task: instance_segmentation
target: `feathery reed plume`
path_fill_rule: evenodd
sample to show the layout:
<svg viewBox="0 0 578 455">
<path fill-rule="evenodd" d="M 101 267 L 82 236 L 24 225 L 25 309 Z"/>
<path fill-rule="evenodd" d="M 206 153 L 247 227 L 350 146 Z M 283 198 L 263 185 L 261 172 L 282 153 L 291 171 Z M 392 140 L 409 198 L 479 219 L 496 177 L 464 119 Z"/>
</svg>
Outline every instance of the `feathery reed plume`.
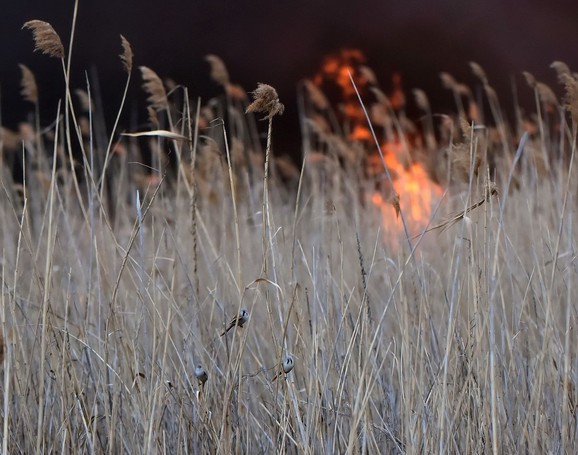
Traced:
<svg viewBox="0 0 578 455">
<path fill-rule="evenodd" d="M 449 150 L 453 174 L 466 183 L 471 180 L 471 174 L 478 176 L 480 167 L 482 166 L 483 157 L 481 153 L 476 153 L 473 147 L 472 141 L 475 131 L 473 124 L 469 123 L 465 116 L 460 116 L 459 121 L 459 126 L 462 134 L 463 140 L 452 145 Z"/>
<path fill-rule="evenodd" d="M 573 76 L 568 75 L 564 77 L 565 93 L 564 102 L 565 102 L 564 106 L 569 112 L 571 116 L 572 121 L 575 127 L 578 128 L 578 81 Z"/>
<path fill-rule="evenodd" d="M 536 81 L 535 88 L 542 103 L 555 106 L 559 106 L 558 100 L 555 94 L 551 88 L 547 84 Z"/>
<path fill-rule="evenodd" d="M 379 103 L 381 103 L 389 110 L 393 109 L 393 108 L 389 99 L 385 93 L 379 89 L 375 87 L 371 87 L 370 91 L 375 95 L 376 99 Z"/>
<path fill-rule="evenodd" d="M 130 74 L 132 70 L 133 64 L 133 52 L 129 42 L 123 35 L 120 35 L 121 39 L 121 43 L 123 51 L 120 55 L 121 61 L 126 72 Z"/>
<path fill-rule="evenodd" d="M 555 61 L 549 66 L 552 68 L 556 71 L 558 79 L 558 82 L 564 84 L 565 82 L 566 77 L 572 77 L 572 74 L 570 69 L 567 64 L 561 61 Z"/>
<path fill-rule="evenodd" d="M 280 156 L 275 160 L 274 164 L 279 174 L 285 181 L 294 180 L 298 180 L 300 176 L 299 170 L 288 156 Z"/>
<path fill-rule="evenodd" d="M 423 111 L 428 112 L 430 111 L 430 106 L 428 98 L 426 94 L 423 90 L 419 89 L 413 89 L 413 93 L 414 95 L 415 101 L 419 109 Z"/>
<path fill-rule="evenodd" d="M 526 71 L 523 71 L 522 73 L 527 83 L 530 88 L 535 88 L 537 82 L 534 76 L 530 73 Z"/>
<path fill-rule="evenodd" d="M 266 114 L 264 119 L 271 119 L 276 115 L 281 115 L 284 111 L 284 105 L 280 103 L 278 95 L 275 89 L 271 86 L 263 83 L 259 83 L 256 89 L 252 92 L 254 100 L 246 109 L 246 113 L 262 113 Z"/>
<path fill-rule="evenodd" d="M 439 75 L 444 88 L 452 91 L 458 112 L 458 116 L 465 116 L 465 108 L 463 102 L 461 98 L 464 95 L 463 90 L 463 84 L 459 84 L 452 75 L 446 72 L 441 72 Z M 471 95 L 467 97 L 471 99 Z"/>
<path fill-rule="evenodd" d="M 210 54 L 205 56 L 205 60 L 209 63 L 210 67 L 210 75 L 213 80 L 219 84 L 223 86 L 227 86 L 230 82 L 229 74 L 223 61 L 220 57 Z"/>
<path fill-rule="evenodd" d="M 359 68 L 359 70 L 360 76 L 364 78 L 369 84 L 374 85 L 378 85 L 378 81 L 374 71 L 370 68 L 368 66 L 362 65 Z"/>
<path fill-rule="evenodd" d="M 313 82 L 309 80 L 304 80 L 303 84 L 306 90 L 310 100 L 315 107 L 320 110 L 325 110 L 329 108 L 329 103 L 326 97 L 320 89 Z"/>
<path fill-rule="evenodd" d="M 21 84 L 21 94 L 25 100 L 30 102 L 34 104 L 38 104 L 38 90 L 34 74 L 32 72 L 28 67 L 22 64 L 19 64 L 22 73 Z"/>
<path fill-rule="evenodd" d="M 25 28 L 31 30 L 33 34 L 33 38 L 35 42 L 35 51 L 40 51 L 45 54 L 55 58 L 63 59 L 65 55 L 63 44 L 59 36 L 52 26 L 47 22 L 36 20 L 32 20 L 25 23 L 22 28 Z"/>
<path fill-rule="evenodd" d="M 449 73 L 445 72 L 441 72 L 439 76 L 442 82 L 443 87 L 450 90 L 456 90 L 456 88 L 458 84 L 456 80 Z"/>
<path fill-rule="evenodd" d="M 426 94 L 423 90 L 419 89 L 414 89 L 413 92 L 416 104 L 421 110 L 425 112 L 425 116 L 422 118 L 422 122 L 424 125 L 424 133 L 426 144 L 429 149 L 433 149 L 436 147 L 435 132 L 432 119 L 430 105 L 428 98 Z"/>
<path fill-rule="evenodd" d="M 370 113 L 370 118 L 373 124 L 385 128 L 390 127 L 392 122 L 390 117 L 386 108 L 383 104 L 375 103 L 370 106 L 369 115 Z"/>
<path fill-rule="evenodd" d="M 145 66 L 140 66 L 142 77 L 144 82 L 142 86 L 149 96 L 147 100 L 153 108 L 159 111 L 166 110 L 168 109 L 168 101 L 167 94 L 161 79 L 153 70 Z"/>
<path fill-rule="evenodd" d="M 466 141 L 470 141 L 472 132 L 472 126 L 467 120 L 464 116 L 459 118 L 459 122 L 462 132 L 463 136 Z"/>
<path fill-rule="evenodd" d="M 486 74 L 482 67 L 478 63 L 474 62 L 470 62 L 470 67 L 474 75 L 480 79 L 484 85 L 488 85 L 488 79 Z"/>
</svg>

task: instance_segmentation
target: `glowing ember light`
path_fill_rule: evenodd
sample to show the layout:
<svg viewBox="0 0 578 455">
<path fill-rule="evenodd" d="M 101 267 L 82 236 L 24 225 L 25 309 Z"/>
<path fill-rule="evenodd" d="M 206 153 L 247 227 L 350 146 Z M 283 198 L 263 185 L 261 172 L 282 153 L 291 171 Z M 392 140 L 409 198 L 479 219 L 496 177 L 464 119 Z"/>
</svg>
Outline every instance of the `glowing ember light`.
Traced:
<svg viewBox="0 0 578 455">
<path fill-rule="evenodd" d="M 376 188 L 368 191 L 366 198 L 379 209 L 386 234 L 394 231 L 401 232 L 402 222 L 397 209 L 401 210 L 411 235 L 416 234 L 427 225 L 430 220 L 433 204 L 442 196 L 442 188 L 432 180 L 423 165 L 411 158 L 408 147 L 412 143 L 422 143 L 421 138 L 409 137 L 415 133 L 404 132 L 404 142 L 400 141 L 396 133 L 380 140 L 384 160 L 393 182 L 393 192 L 386 178 L 381 157 L 375 150 L 375 145 L 364 114 L 349 76 L 351 74 L 365 103 L 376 97 L 371 95 L 369 88 L 375 85 L 375 79 L 371 71 L 364 67 L 365 59 L 362 53 L 357 50 L 345 49 L 325 58 L 321 70 L 313 79 L 313 83 L 323 90 L 334 90 L 339 101 L 341 119 L 347 141 L 364 143 L 368 152 L 367 176 L 376 180 Z M 385 101 L 386 115 L 396 116 L 400 117 L 405 107 L 405 98 L 399 74 L 394 74 L 392 91 Z"/>
<path fill-rule="evenodd" d="M 402 149 L 402 145 L 389 143 L 382 146 L 385 162 L 391 176 L 395 192 L 399 198 L 399 205 L 406 221 L 411 235 L 416 234 L 427 225 L 432 214 L 432 208 L 436 201 L 441 197 L 443 192 L 441 187 L 431 180 L 426 170 L 420 163 L 414 162 L 404 166 L 398 157 Z M 396 230 L 400 230 L 402 226 L 401 219 L 396 212 L 393 195 L 386 179 L 381 161 L 381 157 L 377 154 L 372 154 L 369 159 L 371 168 L 376 174 L 381 170 L 380 186 L 384 189 L 372 193 L 369 198 L 374 205 L 379 208 L 382 218 L 382 225 L 388 232 L 392 226 Z M 385 194 L 391 194 L 390 198 L 385 198 Z"/>
</svg>

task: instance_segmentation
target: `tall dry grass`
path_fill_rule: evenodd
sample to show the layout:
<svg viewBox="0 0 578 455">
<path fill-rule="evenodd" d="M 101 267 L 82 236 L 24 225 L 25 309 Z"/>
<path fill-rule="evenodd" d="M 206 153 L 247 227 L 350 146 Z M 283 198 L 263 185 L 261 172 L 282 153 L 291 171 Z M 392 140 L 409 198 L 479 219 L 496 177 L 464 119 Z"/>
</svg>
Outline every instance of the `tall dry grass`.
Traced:
<svg viewBox="0 0 578 455">
<path fill-rule="evenodd" d="M 224 65 L 218 76 L 225 89 L 224 97 L 192 108 L 185 88 L 164 91 L 162 105 L 150 100 L 155 125 L 133 137 L 95 139 L 91 106 L 84 135 L 77 126 L 83 114 L 74 106 L 68 85 L 56 123 L 20 142 L 25 181 L 19 186 L 3 165 L 0 216 L 2 296 L 0 342 L 3 452 L 17 453 L 572 453 L 576 446 L 575 259 L 576 181 L 572 166 L 576 139 L 576 120 L 568 126 L 560 104 L 556 115 L 531 114 L 523 121 L 511 128 L 482 69 L 474 67 L 488 95 L 491 119 L 470 118 L 465 107 L 471 92 L 452 84 L 459 116 L 426 117 L 427 147 L 447 158 L 429 169 L 449 189 L 429 225 L 445 227 L 411 238 L 399 229 L 381 225 L 381 214 L 362 196 L 369 191 L 362 148 L 341 135 L 331 104 L 307 82 L 299 97 L 306 155 L 300 172 L 273 158 L 263 161 L 254 117 L 244 115 L 249 101 L 234 94 Z M 244 307 L 251 320 L 220 337 L 225 326 Z M 286 378 L 271 382 L 287 353 L 296 364 Z M 130 80 L 133 53 L 123 37 L 123 63 Z M 576 112 L 575 81 L 566 78 L 572 115 Z M 142 167 L 144 146 L 153 154 L 151 169 Z M 267 156 L 274 141 L 274 118 L 270 114 Z M 75 170 L 74 151 L 82 150 L 83 171 Z M 208 373 L 206 382 L 194 376 L 198 364 Z M 146 84 L 164 84 L 142 69 Z M 33 160 L 40 146 L 49 151 L 43 160 Z M 537 107 L 550 109 L 549 101 L 536 97 Z M 390 121 L 396 131 L 405 128 L 395 117 Z M 485 190 L 492 179 L 499 192 Z M 431 108 L 419 93 L 425 112 Z"/>
</svg>

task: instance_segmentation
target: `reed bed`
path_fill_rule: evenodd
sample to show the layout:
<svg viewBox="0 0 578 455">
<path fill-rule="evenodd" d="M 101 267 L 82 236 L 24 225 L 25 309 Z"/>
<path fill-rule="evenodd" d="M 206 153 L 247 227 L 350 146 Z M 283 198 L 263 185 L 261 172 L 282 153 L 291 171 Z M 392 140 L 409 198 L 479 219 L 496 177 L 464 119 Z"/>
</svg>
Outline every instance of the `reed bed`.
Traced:
<svg viewBox="0 0 578 455">
<path fill-rule="evenodd" d="M 435 116 L 423 91 L 416 92 L 422 125 L 413 130 L 403 105 L 391 105 L 364 68 L 376 137 L 407 143 L 411 161 L 420 161 L 444 191 L 424 224 L 401 229 L 398 221 L 410 210 L 392 193 L 388 203 L 395 207 L 390 226 L 367 195 L 385 181 L 384 172 L 368 175 L 366 157 L 376 151 L 374 143 L 351 140 L 347 123 L 315 83 L 306 80 L 298 89 L 303 141 L 301 169 L 274 155 L 275 119 L 284 109 L 274 88 L 260 84 L 250 98 L 233 83 L 218 56 L 208 56 L 216 82 L 223 87 L 222 96 L 206 103 L 191 99 L 185 87 L 165 82 L 150 68 L 140 67 L 149 101 L 149 127 L 118 132 L 124 97 L 113 129 L 107 132 L 95 109 L 88 80 L 81 105 L 67 83 L 56 119 L 41 128 L 33 74 L 23 68 L 23 97 L 35 105 L 36 124 L 17 132 L 2 129 L 2 193 L 0 200 L 1 276 L 0 384 L 2 453 L 572 453 L 576 446 L 576 308 L 573 291 L 576 273 L 576 182 L 574 164 L 578 104 L 575 75 L 557 63 L 567 100 L 562 102 L 527 75 L 537 111 L 525 115 L 519 108 L 512 126 L 481 66 L 472 67 L 484 94 L 482 100 L 446 73 L 441 79 L 456 101 L 456 115 Z M 63 78 L 69 80 L 70 56 L 49 23 L 31 21 L 37 48 L 62 61 Z M 122 37 L 122 63 L 129 84 L 134 77 L 132 48 Z M 223 333 L 243 308 L 250 320 Z M 289 354 L 295 362 L 287 375 L 279 368 Z M 14 165 L 22 166 L 23 181 L 15 177 Z"/>
</svg>

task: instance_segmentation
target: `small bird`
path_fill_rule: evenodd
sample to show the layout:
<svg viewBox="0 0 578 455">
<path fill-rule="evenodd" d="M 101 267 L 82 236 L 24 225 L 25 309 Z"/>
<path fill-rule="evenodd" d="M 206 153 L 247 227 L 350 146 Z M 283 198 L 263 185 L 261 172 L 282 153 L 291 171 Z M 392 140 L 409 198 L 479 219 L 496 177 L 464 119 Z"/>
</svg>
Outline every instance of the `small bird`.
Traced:
<svg viewBox="0 0 578 455">
<path fill-rule="evenodd" d="M 284 359 L 282 363 L 280 371 L 274 376 L 271 382 L 273 382 L 277 379 L 283 374 L 287 375 L 293 369 L 294 365 L 294 361 L 292 356 L 288 354 L 287 354 Z"/>
<path fill-rule="evenodd" d="M 203 387 L 205 383 L 208 379 L 208 375 L 206 371 L 202 366 L 203 365 L 197 365 L 194 372 L 195 376 L 199 383 L 199 386 Z"/>
<path fill-rule="evenodd" d="M 249 320 L 249 312 L 244 308 L 240 311 L 239 315 L 235 316 L 230 322 L 227 327 L 220 336 L 224 336 L 227 332 L 236 326 L 241 327 Z"/>
</svg>

